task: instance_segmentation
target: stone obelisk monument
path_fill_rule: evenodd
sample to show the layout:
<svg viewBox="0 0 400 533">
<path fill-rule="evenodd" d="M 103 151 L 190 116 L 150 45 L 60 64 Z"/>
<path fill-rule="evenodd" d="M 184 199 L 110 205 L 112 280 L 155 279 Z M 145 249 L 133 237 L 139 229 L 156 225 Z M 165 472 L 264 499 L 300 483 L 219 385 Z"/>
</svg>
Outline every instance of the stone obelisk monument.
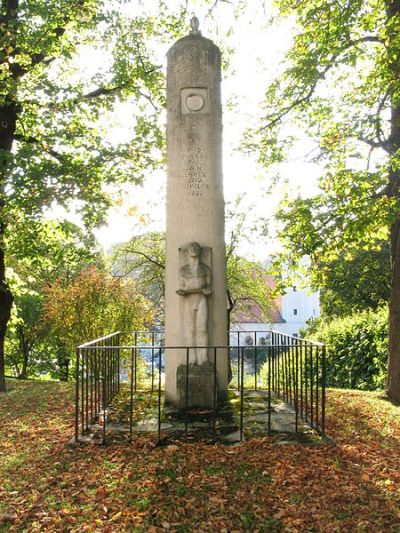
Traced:
<svg viewBox="0 0 400 533">
<path fill-rule="evenodd" d="M 222 117 L 220 88 L 221 78 L 220 67 L 221 57 L 219 48 L 211 41 L 200 34 L 198 18 L 192 17 L 190 34 L 176 42 L 168 51 L 167 82 L 167 164 L 168 170 L 167 193 L 166 268 L 165 322 L 165 346 L 189 346 L 190 394 L 190 405 L 211 406 L 213 401 L 211 377 L 214 373 L 214 346 L 227 346 L 226 275 L 226 262 L 224 232 L 224 204 L 222 174 Z M 166 399 L 175 404 L 182 405 L 182 385 L 185 380 L 187 350 L 166 350 Z M 228 351 L 219 349 L 217 353 L 217 383 L 219 396 L 223 396 L 228 384 Z"/>
</svg>

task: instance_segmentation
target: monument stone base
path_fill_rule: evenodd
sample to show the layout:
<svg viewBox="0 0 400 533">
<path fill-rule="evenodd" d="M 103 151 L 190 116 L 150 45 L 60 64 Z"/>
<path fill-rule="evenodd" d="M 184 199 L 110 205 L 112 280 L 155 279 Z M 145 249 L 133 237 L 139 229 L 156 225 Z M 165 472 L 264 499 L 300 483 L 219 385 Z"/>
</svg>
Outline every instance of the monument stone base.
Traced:
<svg viewBox="0 0 400 533">
<path fill-rule="evenodd" d="M 177 370 L 177 406 L 180 411 L 186 408 L 186 393 L 188 390 L 188 396 L 187 407 L 192 408 L 197 407 L 210 409 L 214 408 L 214 397 L 217 393 L 214 389 L 214 366 L 210 364 L 200 366 L 196 365 L 189 366 L 189 371 L 187 377 L 186 365 L 180 365 Z"/>
</svg>

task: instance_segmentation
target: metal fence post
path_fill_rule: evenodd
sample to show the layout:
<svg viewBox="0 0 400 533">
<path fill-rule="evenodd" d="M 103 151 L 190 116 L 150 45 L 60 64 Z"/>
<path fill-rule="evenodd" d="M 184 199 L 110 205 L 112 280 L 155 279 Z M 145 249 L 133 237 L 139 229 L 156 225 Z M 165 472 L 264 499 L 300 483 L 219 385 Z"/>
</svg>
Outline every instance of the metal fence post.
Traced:
<svg viewBox="0 0 400 533">
<path fill-rule="evenodd" d="M 136 347 L 131 349 L 131 363 L 130 384 L 130 410 L 129 425 L 130 443 L 132 443 L 133 427 L 133 386 L 134 358 L 134 352 L 136 349 Z"/>
<path fill-rule="evenodd" d="M 102 444 L 105 444 L 106 438 L 106 420 L 107 398 L 107 368 L 106 351 L 103 344 L 102 350 L 103 368 L 103 392 L 102 397 L 103 417 L 102 440 Z"/>
<path fill-rule="evenodd" d="M 243 439 L 243 421 L 244 399 L 244 352 L 245 348 L 241 347 L 241 370 L 240 391 L 240 441 L 244 440 Z"/>
<path fill-rule="evenodd" d="M 76 350 L 76 370 L 75 403 L 75 440 L 76 444 L 78 442 L 79 434 L 79 376 L 80 354 L 80 350 L 78 347 Z"/>
<path fill-rule="evenodd" d="M 185 439 L 187 436 L 188 423 L 187 420 L 188 409 L 189 399 L 189 349 L 187 346 L 186 351 L 186 369 L 185 375 L 186 373 L 185 390 Z"/>
<path fill-rule="evenodd" d="M 160 443 L 161 437 L 161 371 L 162 359 L 162 355 L 161 346 L 159 349 L 158 357 L 159 369 L 158 390 L 158 443 Z"/>
<path fill-rule="evenodd" d="M 326 391 L 325 392 L 326 386 L 326 349 L 325 344 L 322 348 L 322 396 L 321 400 L 322 406 L 321 405 L 322 412 L 322 416 L 321 425 L 322 435 L 325 435 L 325 417 L 326 399 L 326 395 L 325 397 Z"/>
</svg>

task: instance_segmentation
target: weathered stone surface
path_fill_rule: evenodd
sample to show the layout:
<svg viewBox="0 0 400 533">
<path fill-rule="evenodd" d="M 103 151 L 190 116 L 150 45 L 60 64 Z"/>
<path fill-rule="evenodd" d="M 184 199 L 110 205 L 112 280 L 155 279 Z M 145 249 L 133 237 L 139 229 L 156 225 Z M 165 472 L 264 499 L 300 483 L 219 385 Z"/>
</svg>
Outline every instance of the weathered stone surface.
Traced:
<svg viewBox="0 0 400 533">
<path fill-rule="evenodd" d="M 214 367 L 211 365 L 205 365 L 199 366 L 195 365 L 189 366 L 189 371 L 187 375 L 186 365 L 180 365 L 177 370 L 177 403 L 178 409 L 182 410 L 186 407 L 191 408 L 195 407 L 212 409 L 214 406 L 214 386 Z M 186 405 L 186 393 L 188 390 L 188 400 Z"/>
<path fill-rule="evenodd" d="M 166 346 L 187 346 L 187 333 L 185 329 L 186 298 L 178 294 L 182 264 L 181 252 L 189 243 L 197 242 L 203 250 L 210 250 L 212 264 L 202 261 L 212 270 L 212 294 L 207 295 L 207 338 L 209 346 L 227 346 L 226 283 L 226 264 L 224 234 L 224 204 L 222 174 L 222 115 L 220 91 L 220 51 L 211 41 L 201 36 L 200 32 L 193 27 L 191 34 L 177 41 L 168 52 L 167 81 L 167 166 L 168 170 L 167 189 L 166 265 L 165 320 Z M 177 404 L 177 368 L 186 362 L 186 349 L 166 349 L 166 397 L 171 403 Z M 218 388 L 226 392 L 228 381 L 228 351 L 219 349 L 217 355 Z M 213 350 L 208 350 L 207 358 L 212 364 L 214 355 Z M 199 355 L 204 360 L 204 353 Z"/>
</svg>

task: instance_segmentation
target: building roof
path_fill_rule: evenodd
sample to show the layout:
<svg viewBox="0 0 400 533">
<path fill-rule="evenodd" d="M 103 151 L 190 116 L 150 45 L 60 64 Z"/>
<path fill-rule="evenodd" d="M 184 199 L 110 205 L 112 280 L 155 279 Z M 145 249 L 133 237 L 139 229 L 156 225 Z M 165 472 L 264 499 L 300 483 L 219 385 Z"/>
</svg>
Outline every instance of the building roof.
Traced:
<svg viewBox="0 0 400 533">
<path fill-rule="evenodd" d="M 259 305 L 253 301 L 242 302 L 241 306 L 233 314 L 233 322 L 250 323 L 286 323 L 282 316 L 282 296 L 278 294 L 274 301 L 272 302 L 267 314 L 265 314 Z M 273 276 L 269 275 L 266 275 L 266 284 L 271 288 L 271 292 L 276 289 L 276 282 Z"/>
</svg>

